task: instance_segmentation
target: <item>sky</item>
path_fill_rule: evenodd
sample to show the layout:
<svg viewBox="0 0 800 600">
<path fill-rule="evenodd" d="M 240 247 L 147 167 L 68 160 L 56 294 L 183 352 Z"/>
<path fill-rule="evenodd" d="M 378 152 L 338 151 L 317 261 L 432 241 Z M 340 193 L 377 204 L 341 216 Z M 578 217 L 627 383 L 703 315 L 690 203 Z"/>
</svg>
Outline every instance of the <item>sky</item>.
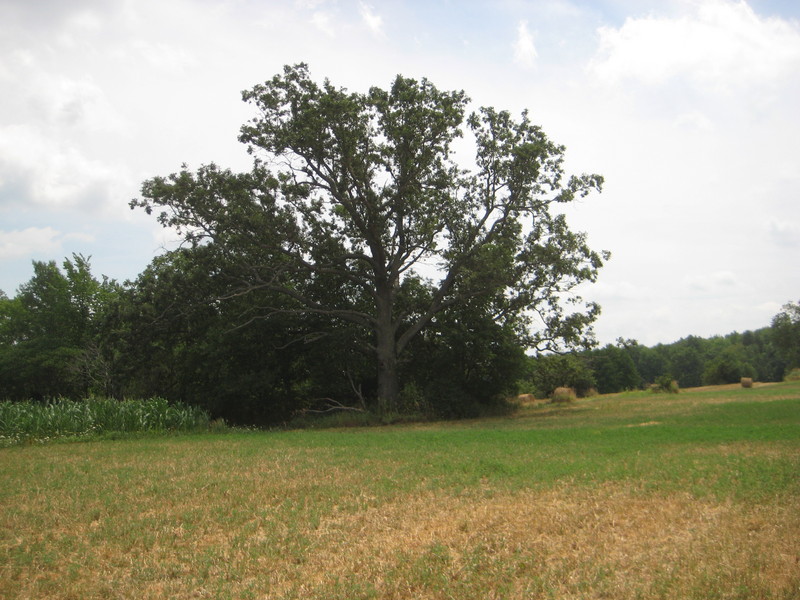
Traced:
<svg viewBox="0 0 800 600">
<path fill-rule="evenodd" d="M 133 279 L 176 239 L 141 211 L 127 207 L 145 179 L 212 162 L 237 170 L 248 170 L 251 159 L 237 139 L 240 126 L 255 114 L 240 93 L 282 71 L 284 64 L 308 63 L 313 78 L 355 91 L 389 86 L 396 75 L 428 79 L 442 90 L 465 90 L 475 107 L 490 106 L 518 114 L 525 108 L 553 141 L 566 146 L 566 170 L 603 174 L 604 190 L 566 208 L 572 229 L 586 232 L 591 248 L 612 252 L 596 283 L 581 287 L 581 296 L 603 306 L 594 330 L 601 345 L 623 338 L 649 345 L 672 342 L 689 335 L 706 337 L 768 326 L 783 304 L 800 299 L 800 19 L 800 3 L 792 0 L 463 0 L 379 1 L 327 0 L 0 0 L 0 287 L 9 297 L 32 276 L 32 260 L 63 260 L 75 253 L 91 257 L 92 273 L 121 281 Z"/>
</svg>

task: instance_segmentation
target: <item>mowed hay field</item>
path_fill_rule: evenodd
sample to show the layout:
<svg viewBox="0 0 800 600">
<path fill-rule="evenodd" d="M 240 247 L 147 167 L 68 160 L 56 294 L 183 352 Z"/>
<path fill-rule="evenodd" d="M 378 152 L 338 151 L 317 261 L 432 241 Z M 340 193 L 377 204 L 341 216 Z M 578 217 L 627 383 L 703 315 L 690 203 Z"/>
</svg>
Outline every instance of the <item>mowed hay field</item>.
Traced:
<svg viewBox="0 0 800 600">
<path fill-rule="evenodd" d="M 612 598 L 616 599 L 687 598 L 800 598 L 800 383 L 739 388 L 716 388 L 661 395 L 634 393 L 598 397 L 569 404 L 524 407 L 512 417 L 453 423 L 329 431 L 246 432 L 26 446 L 0 449 L 0 598 L 232 598 L 320 599 L 399 598 Z"/>
</svg>

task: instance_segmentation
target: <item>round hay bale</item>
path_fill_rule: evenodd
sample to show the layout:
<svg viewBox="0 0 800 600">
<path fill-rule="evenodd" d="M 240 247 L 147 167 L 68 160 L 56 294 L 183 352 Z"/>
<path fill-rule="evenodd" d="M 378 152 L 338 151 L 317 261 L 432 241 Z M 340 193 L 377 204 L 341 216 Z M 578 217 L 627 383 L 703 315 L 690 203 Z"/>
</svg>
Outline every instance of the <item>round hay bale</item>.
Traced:
<svg viewBox="0 0 800 600">
<path fill-rule="evenodd" d="M 748 377 L 742 377 L 741 380 L 741 386 L 744 388 L 752 388 L 753 386 L 753 379 Z"/>
</svg>

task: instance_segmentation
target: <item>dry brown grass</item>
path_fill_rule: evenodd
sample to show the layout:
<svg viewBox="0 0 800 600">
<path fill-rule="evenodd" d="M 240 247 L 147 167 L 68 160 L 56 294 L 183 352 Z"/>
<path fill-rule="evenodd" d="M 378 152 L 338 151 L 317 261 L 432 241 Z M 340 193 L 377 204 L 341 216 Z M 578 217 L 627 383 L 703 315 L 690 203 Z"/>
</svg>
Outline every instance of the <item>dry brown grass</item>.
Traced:
<svg viewBox="0 0 800 600">
<path fill-rule="evenodd" d="M 548 401 L 545 399 L 537 399 L 534 395 L 529 393 L 525 393 L 517 396 L 513 401 L 516 406 L 520 408 L 525 408 L 537 406 L 545 403 Z"/>
<path fill-rule="evenodd" d="M 16 589 L 17 598 L 208 598 L 212 597 L 327 598 L 347 581 L 342 594 L 357 594 L 359 581 L 377 598 L 530 598 L 545 593 L 558 598 L 701 598 L 704 586 L 740 584 L 766 598 L 800 587 L 800 507 L 795 503 L 777 506 L 746 506 L 697 500 L 688 495 L 650 496 L 612 484 L 594 489 L 561 488 L 556 490 L 458 496 L 429 493 L 379 503 L 373 498 L 353 498 L 360 507 L 338 506 L 318 520 L 303 523 L 301 533 L 293 530 L 298 524 L 270 520 L 270 507 L 279 514 L 273 486 L 255 486 L 247 507 L 233 506 L 229 510 L 248 509 L 250 517 L 234 524 L 216 516 L 222 500 L 199 489 L 194 497 L 176 499 L 173 505 L 154 507 L 111 527 L 107 520 L 121 515 L 106 515 L 98 508 L 73 512 L 62 510 L 31 540 L 32 531 L 13 530 L 5 546 L 34 541 L 44 549 L 70 537 L 74 551 L 51 564 L 36 563 L 4 572 L 0 590 Z M 126 537 L 124 528 L 149 528 L 149 537 Z"/>
<path fill-rule="evenodd" d="M 716 392 L 722 392 L 734 390 L 741 388 L 741 383 L 734 383 L 730 384 L 713 385 L 690 388 L 685 388 L 681 390 L 681 394 L 688 393 L 707 392 L 711 391 Z M 773 387 L 780 384 L 777 382 L 753 382 L 753 388 L 766 388 Z"/>
<path fill-rule="evenodd" d="M 653 582 L 670 580 L 677 598 L 691 596 L 698 580 L 708 576 L 730 581 L 750 572 L 754 563 L 761 565 L 757 572 L 747 576 L 749 585 L 776 593 L 799 581 L 794 569 L 800 559 L 800 512 L 784 508 L 778 511 L 696 501 L 688 496 L 644 497 L 612 486 L 601 490 L 530 492 L 477 499 L 424 497 L 371 509 L 362 514 L 333 517 L 321 529 L 322 545 L 332 550 L 318 554 L 312 561 L 309 585 L 320 586 L 354 571 L 373 581 L 380 581 L 382 573 L 397 566 L 397 556 L 412 561 L 434 547 L 445 547 L 450 560 L 445 574 L 455 582 L 469 571 L 474 549 L 482 548 L 485 561 L 510 565 L 511 598 L 525 598 L 532 589 L 532 580 L 554 592 L 558 598 L 651 597 Z M 379 597 L 402 598 L 405 591 L 386 581 Z M 591 593 L 580 587 L 579 582 L 595 581 L 598 585 Z"/>
</svg>

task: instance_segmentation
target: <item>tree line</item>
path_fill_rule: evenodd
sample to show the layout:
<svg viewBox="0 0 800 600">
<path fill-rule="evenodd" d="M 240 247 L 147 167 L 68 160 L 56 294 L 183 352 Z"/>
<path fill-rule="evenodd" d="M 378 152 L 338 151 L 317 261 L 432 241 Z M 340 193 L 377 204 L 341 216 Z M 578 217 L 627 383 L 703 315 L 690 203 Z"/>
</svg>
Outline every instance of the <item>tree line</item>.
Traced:
<svg viewBox="0 0 800 600">
<path fill-rule="evenodd" d="M 774 317 L 770 326 L 751 331 L 738 332 L 706 338 L 691 335 L 670 344 L 660 344 L 650 347 L 643 345 L 632 339 L 618 339 L 616 343 L 601 348 L 561 355 L 542 356 L 530 359 L 522 389 L 540 397 L 548 397 L 557 386 L 572 387 L 580 397 L 594 393 L 606 394 L 658 386 L 666 389 L 673 380 L 681 388 L 737 383 L 744 377 L 763 382 L 782 381 L 791 370 L 800 367 L 800 304 L 790 302 Z"/>
<path fill-rule="evenodd" d="M 328 320 L 316 315 L 286 313 L 279 318 L 259 318 L 261 305 L 278 301 L 266 291 L 230 297 L 225 268 L 214 264 L 208 247 L 174 250 L 156 258 L 135 281 L 122 284 L 92 275 L 89 259 L 76 254 L 59 266 L 54 262 L 33 262 L 33 275 L 12 298 L 0 294 L 0 398 L 14 400 L 87 397 L 140 398 L 159 396 L 202 408 L 233 423 L 262 425 L 286 421 L 300 411 L 340 408 L 373 409 L 378 384 L 373 365 L 358 347 L 358 338 L 345 326 L 331 327 Z M 674 343 L 648 347 L 629 339 L 590 350 L 530 357 L 514 332 L 469 307 L 447 313 L 414 342 L 413 350 L 401 364 L 402 387 L 396 412 L 424 416 L 453 417 L 471 416 L 502 404 L 502 400 L 522 391 L 546 398 L 558 386 L 572 387 L 581 395 L 643 388 L 662 379 L 676 380 L 681 388 L 737 382 L 744 376 L 760 381 L 781 381 L 789 370 L 800 367 L 800 303 L 787 303 L 768 327 L 706 339 L 691 335 Z"/>
</svg>

